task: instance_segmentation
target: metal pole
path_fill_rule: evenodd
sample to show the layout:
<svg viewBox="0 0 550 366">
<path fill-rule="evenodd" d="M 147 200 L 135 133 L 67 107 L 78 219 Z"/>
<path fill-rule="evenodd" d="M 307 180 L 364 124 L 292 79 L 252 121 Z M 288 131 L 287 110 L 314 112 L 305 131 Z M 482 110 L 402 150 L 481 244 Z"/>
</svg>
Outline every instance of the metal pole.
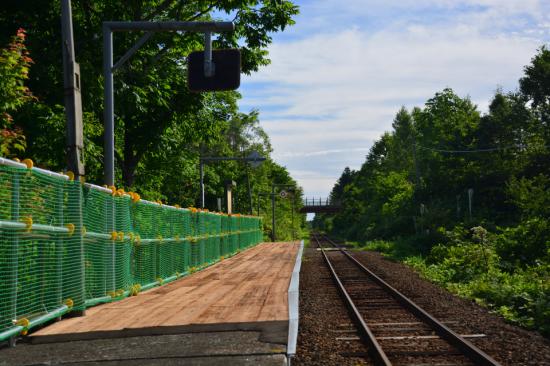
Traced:
<svg viewBox="0 0 550 366">
<path fill-rule="evenodd" d="M 104 79 L 104 98 L 105 102 L 104 109 L 104 166 L 105 184 L 109 186 L 114 185 L 114 102 L 113 79 L 113 36 L 111 28 L 104 24 L 103 27 L 103 57 Z"/>
<path fill-rule="evenodd" d="M 275 242 L 276 240 L 276 230 L 275 224 L 276 226 L 275 213 L 275 187 L 276 186 L 272 185 L 271 200 L 272 198 L 272 242 Z"/>
<path fill-rule="evenodd" d="M 291 217 L 292 235 L 292 240 L 293 242 L 295 237 L 294 226 L 294 208 L 295 198 L 293 194 L 292 204 Z"/>
<path fill-rule="evenodd" d="M 207 31 L 204 35 L 204 74 L 206 77 L 210 77 L 214 76 L 215 70 L 214 71 L 214 66 L 212 62 L 212 49 L 211 32 Z"/>
<path fill-rule="evenodd" d="M 260 216 L 260 194 L 258 194 L 257 199 L 257 216 Z"/>
<path fill-rule="evenodd" d="M 175 21 L 161 22 L 139 21 L 132 22 L 118 21 L 103 22 L 103 58 L 104 80 L 104 174 L 105 184 L 114 186 L 114 125 L 113 56 L 113 31 L 144 31 L 155 32 L 168 31 L 215 32 L 232 31 L 236 28 L 232 22 L 183 22 Z M 118 68 L 142 45 L 146 42 L 150 35 L 147 35 L 143 37 L 117 63 Z M 210 58 L 210 71 L 213 72 L 213 65 Z M 204 60 L 209 60 L 207 56 Z"/>
<path fill-rule="evenodd" d="M 19 236 L 17 230 L 13 234 L 13 239 L 10 256 L 11 258 L 11 286 L 10 290 L 11 300 L 9 317 L 12 319 L 17 319 L 17 304 L 18 292 L 17 294 L 18 286 L 18 260 Z M 20 176 L 19 170 L 14 173 L 13 179 L 11 217 L 12 222 L 19 222 L 19 213 L 20 204 L 19 200 L 20 196 L 19 182 Z M 16 336 L 9 339 L 10 346 L 15 346 Z"/>
<path fill-rule="evenodd" d="M 168 31 L 208 32 L 220 32 L 235 31 L 235 25 L 231 22 L 207 22 L 185 21 L 116 21 L 108 21 L 103 23 L 105 25 L 114 31 L 151 31 L 155 32 Z"/>
<path fill-rule="evenodd" d="M 249 214 L 252 215 L 253 215 L 253 200 L 251 188 L 249 174 L 250 174 L 250 170 L 251 169 L 247 168 L 246 177 L 248 190 L 249 202 Z"/>
<path fill-rule="evenodd" d="M 199 160 L 200 180 L 200 207 L 203 208 L 205 207 L 205 199 L 204 180 L 204 163 L 202 159 Z"/>
<path fill-rule="evenodd" d="M 84 166 L 82 162 L 83 138 L 83 129 L 82 114 L 80 68 L 75 61 L 73 32 L 71 2 L 70 0 L 63 0 L 61 3 L 62 46 L 64 83 L 64 98 L 66 121 L 66 158 L 68 170 L 72 171 L 77 178 L 84 174 Z"/>
<path fill-rule="evenodd" d="M 59 305 L 63 304 L 63 260 L 64 242 L 63 235 L 58 235 L 56 242 L 56 274 L 57 278 L 56 299 Z M 64 226 L 64 200 L 66 188 L 67 183 L 65 182 L 61 190 L 58 186 L 57 198 L 57 202 L 56 213 L 59 220 L 58 225 L 60 226 Z"/>
</svg>

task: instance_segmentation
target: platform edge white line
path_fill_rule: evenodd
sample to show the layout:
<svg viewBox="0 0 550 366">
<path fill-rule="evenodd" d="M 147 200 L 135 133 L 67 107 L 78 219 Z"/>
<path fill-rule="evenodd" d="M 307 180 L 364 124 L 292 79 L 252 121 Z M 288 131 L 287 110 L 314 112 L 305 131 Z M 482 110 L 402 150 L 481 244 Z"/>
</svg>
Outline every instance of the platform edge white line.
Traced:
<svg viewBox="0 0 550 366">
<path fill-rule="evenodd" d="M 299 273 L 300 271 L 304 246 L 304 242 L 303 239 L 300 243 L 300 247 L 297 254 L 296 259 L 289 286 L 288 293 L 289 321 L 287 348 L 287 356 L 290 363 L 290 358 L 294 356 L 296 352 L 296 347 L 298 334 L 299 314 Z"/>
</svg>

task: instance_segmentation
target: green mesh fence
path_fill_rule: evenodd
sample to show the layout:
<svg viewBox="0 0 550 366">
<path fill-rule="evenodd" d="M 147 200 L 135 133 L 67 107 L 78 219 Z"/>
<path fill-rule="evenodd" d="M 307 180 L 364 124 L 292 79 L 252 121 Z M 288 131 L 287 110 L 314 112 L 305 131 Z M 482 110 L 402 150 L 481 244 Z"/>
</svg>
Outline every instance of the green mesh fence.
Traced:
<svg viewBox="0 0 550 366">
<path fill-rule="evenodd" d="M 263 239 L 260 218 L 236 215 L 231 216 L 189 209 L 184 209 L 141 200 L 139 196 L 70 180 L 67 176 L 35 168 L 28 168 L 24 165 L 0 158 L 0 279 L 0 340 L 6 340 L 71 310 L 81 310 L 99 303 L 114 301 L 192 273 L 257 244 Z"/>
</svg>

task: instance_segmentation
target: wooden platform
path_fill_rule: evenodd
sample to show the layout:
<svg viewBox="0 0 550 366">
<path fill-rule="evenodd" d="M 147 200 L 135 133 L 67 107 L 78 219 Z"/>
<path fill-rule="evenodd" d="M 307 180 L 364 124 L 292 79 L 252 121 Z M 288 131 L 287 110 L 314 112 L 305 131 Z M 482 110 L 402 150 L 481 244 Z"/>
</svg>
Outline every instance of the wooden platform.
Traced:
<svg viewBox="0 0 550 366">
<path fill-rule="evenodd" d="M 65 319 L 31 334 L 34 343 L 110 337 L 162 334 L 173 334 L 186 331 L 223 330 L 260 330 L 264 327 L 271 327 L 276 329 L 286 337 L 288 318 L 288 297 L 287 292 L 299 245 L 299 243 L 263 243 L 201 271 L 171 283 L 123 300 L 90 308 L 86 312 L 86 316 Z"/>
</svg>

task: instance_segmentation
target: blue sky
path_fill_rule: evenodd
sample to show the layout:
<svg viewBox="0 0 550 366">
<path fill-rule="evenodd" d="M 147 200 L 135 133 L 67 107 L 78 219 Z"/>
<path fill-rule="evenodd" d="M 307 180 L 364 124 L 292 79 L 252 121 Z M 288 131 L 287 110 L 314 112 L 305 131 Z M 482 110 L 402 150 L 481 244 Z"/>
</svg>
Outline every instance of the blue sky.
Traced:
<svg viewBox="0 0 550 366">
<path fill-rule="evenodd" d="M 262 127 L 270 134 L 276 161 L 285 166 L 304 189 L 307 196 L 326 196 L 346 166 L 356 170 L 362 164 L 371 145 L 383 132 L 390 130 L 392 119 L 401 106 L 420 106 L 438 91 L 450 86 L 461 96 L 469 96 L 484 112 L 497 87 L 507 91 L 516 89 L 523 70 L 541 45 L 550 41 L 550 0 L 329 0 L 296 1 L 302 13 L 296 18 L 296 25 L 273 37 L 270 53 L 272 64 L 243 79 L 240 90 L 243 96 L 240 106 L 243 111 L 259 109 Z"/>
</svg>

